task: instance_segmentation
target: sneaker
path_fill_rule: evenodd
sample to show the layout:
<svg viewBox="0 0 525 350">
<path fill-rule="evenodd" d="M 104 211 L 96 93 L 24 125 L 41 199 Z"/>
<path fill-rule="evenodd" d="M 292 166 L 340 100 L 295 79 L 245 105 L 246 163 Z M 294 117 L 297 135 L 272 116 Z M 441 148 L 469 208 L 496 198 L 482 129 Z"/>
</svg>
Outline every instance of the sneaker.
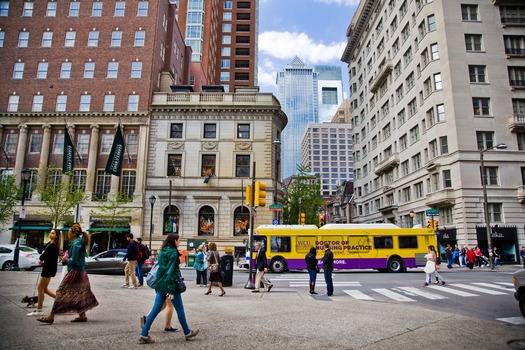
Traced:
<svg viewBox="0 0 525 350">
<path fill-rule="evenodd" d="M 196 330 L 192 330 L 188 335 L 185 335 L 185 339 L 188 341 L 192 339 L 191 338 L 195 337 L 199 332 L 199 331 L 197 328 Z"/>
<path fill-rule="evenodd" d="M 123 288 L 129 288 L 129 285 L 128 284 L 124 284 L 120 287 Z"/>
<path fill-rule="evenodd" d="M 133 285 L 132 285 L 127 288 L 129 289 L 135 289 L 137 288 Z"/>
<path fill-rule="evenodd" d="M 147 336 L 148 337 L 140 336 L 139 341 L 140 344 L 148 344 L 155 343 L 155 342 L 151 337 Z"/>
<path fill-rule="evenodd" d="M 436 280 L 434 283 L 435 284 L 439 284 L 439 281 Z"/>
<path fill-rule="evenodd" d="M 270 292 L 273 287 L 273 284 L 272 284 L 268 287 L 267 292 Z"/>
<path fill-rule="evenodd" d="M 445 281 L 442 281 L 441 284 L 442 285 L 444 286 L 446 283 Z"/>
<path fill-rule="evenodd" d="M 140 320 L 141 329 L 143 328 L 146 322 L 147 316 L 143 315 Z"/>
<path fill-rule="evenodd" d="M 27 316 L 31 317 L 35 316 L 37 317 L 44 316 L 44 313 L 41 311 L 34 311 L 32 312 L 27 314 Z"/>
<path fill-rule="evenodd" d="M 429 286 L 429 283 L 425 282 L 423 285 L 424 287 Z"/>
</svg>

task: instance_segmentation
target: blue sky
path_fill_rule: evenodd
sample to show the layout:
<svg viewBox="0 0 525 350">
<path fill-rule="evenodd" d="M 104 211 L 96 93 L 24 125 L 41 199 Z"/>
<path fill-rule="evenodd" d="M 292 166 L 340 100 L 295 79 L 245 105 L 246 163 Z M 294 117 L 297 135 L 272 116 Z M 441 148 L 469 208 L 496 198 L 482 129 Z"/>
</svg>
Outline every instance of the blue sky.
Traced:
<svg viewBox="0 0 525 350">
<path fill-rule="evenodd" d="M 259 60 L 258 81 L 261 92 L 271 92 L 276 94 L 275 78 L 277 72 L 282 70 L 296 55 L 300 58 L 309 66 L 320 64 L 339 65 L 343 72 L 343 83 L 344 91 L 348 93 L 348 79 L 346 64 L 340 61 L 346 44 L 346 31 L 360 0 L 260 0 L 259 7 Z"/>
</svg>

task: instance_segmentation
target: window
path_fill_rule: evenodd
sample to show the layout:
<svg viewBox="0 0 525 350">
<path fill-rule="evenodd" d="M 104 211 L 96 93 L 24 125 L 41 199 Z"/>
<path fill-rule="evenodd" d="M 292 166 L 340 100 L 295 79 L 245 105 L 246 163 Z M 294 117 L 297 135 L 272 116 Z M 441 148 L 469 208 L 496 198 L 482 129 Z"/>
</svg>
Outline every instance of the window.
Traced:
<svg viewBox="0 0 525 350">
<path fill-rule="evenodd" d="M 489 149 L 495 146 L 494 141 L 494 132 L 490 131 L 476 131 L 477 148 L 478 150 L 482 150 Z"/>
<path fill-rule="evenodd" d="M 374 237 L 374 248 L 377 249 L 389 249 L 393 248 L 393 241 L 392 236 L 382 236 L 378 237 Z"/>
<path fill-rule="evenodd" d="M 149 5 L 148 1 L 139 1 L 138 3 L 138 7 L 137 16 L 147 16 L 148 14 L 148 5 Z"/>
<path fill-rule="evenodd" d="M 35 112 L 42 112 L 43 108 L 44 96 L 42 95 L 35 95 L 34 97 L 33 95 L 32 111 Z"/>
<path fill-rule="evenodd" d="M 125 8 L 126 2 L 124 1 L 116 1 L 115 5 L 115 9 L 114 16 L 117 17 L 124 17 L 125 13 Z"/>
<path fill-rule="evenodd" d="M 214 211 L 212 207 L 208 206 L 203 206 L 199 211 L 199 219 L 198 236 L 210 236 L 214 235 Z"/>
<path fill-rule="evenodd" d="M 29 151 L 31 153 L 40 153 L 41 151 L 42 141 L 43 139 L 42 134 L 31 134 L 30 138 Z"/>
<path fill-rule="evenodd" d="M 410 101 L 408 105 L 409 115 L 411 117 L 417 113 L 417 107 L 416 98 L 414 98 L 414 99 Z"/>
<path fill-rule="evenodd" d="M 135 33 L 134 46 L 139 47 L 141 47 L 145 45 L 145 31 L 135 31 Z"/>
<path fill-rule="evenodd" d="M 275 237 L 271 237 L 270 250 L 272 252 L 277 252 L 275 253 L 282 252 L 291 252 L 291 237 L 283 237 L 273 236 Z"/>
<path fill-rule="evenodd" d="M 409 76 L 405 79 L 406 87 L 407 91 L 409 91 L 414 87 L 415 83 L 415 77 L 413 72 L 408 75 Z"/>
<path fill-rule="evenodd" d="M 103 2 L 101 1 L 94 1 L 92 7 L 92 17 L 101 17 L 102 15 Z"/>
<path fill-rule="evenodd" d="M 48 62 L 40 62 L 38 63 L 37 72 L 37 79 L 45 79 L 47 78 L 48 68 L 49 65 Z"/>
<path fill-rule="evenodd" d="M 208 177 L 208 176 L 212 176 L 216 174 L 216 156 L 214 155 L 202 155 L 202 161 L 201 176 Z"/>
<path fill-rule="evenodd" d="M 491 223 L 492 222 L 502 222 L 502 204 L 500 203 L 488 203 L 488 209 Z"/>
<path fill-rule="evenodd" d="M 47 176 L 46 186 L 52 188 L 55 192 L 62 181 L 62 174 L 61 170 L 49 170 Z"/>
<path fill-rule="evenodd" d="M 28 46 L 29 36 L 29 32 L 25 32 L 25 31 L 19 33 L 18 43 L 18 47 L 21 48 L 27 48 Z"/>
<path fill-rule="evenodd" d="M 84 73 L 83 77 L 89 79 L 95 78 L 94 77 L 95 67 L 95 63 L 93 62 L 86 62 L 84 66 Z"/>
<path fill-rule="evenodd" d="M 100 152 L 103 153 L 110 153 L 112 147 L 114 136 L 113 134 L 102 134 L 101 137 L 101 147 Z"/>
<path fill-rule="evenodd" d="M 434 84 L 435 90 L 442 90 L 442 82 L 441 73 L 437 73 L 435 74 L 434 75 Z"/>
<path fill-rule="evenodd" d="M 434 15 L 431 15 L 427 17 L 427 19 L 428 31 L 432 31 L 436 30 L 436 26 L 435 17 Z"/>
<path fill-rule="evenodd" d="M 483 178 L 485 185 L 498 185 L 498 167 L 490 167 L 486 166 L 485 165 L 484 170 Z"/>
<path fill-rule="evenodd" d="M 525 87 L 525 67 L 521 66 L 523 67 L 508 67 L 509 84 L 514 87 Z"/>
<path fill-rule="evenodd" d="M 133 94 L 128 96 L 128 105 L 127 110 L 130 111 L 138 111 L 139 107 L 139 95 L 133 95 Z"/>
<path fill-rule="evenodd" d="M 57 7 L 57 2 L 52 1 L 48 1 L 47 5 L 46 16 L 51 17 L 56 17 Z"/>
<path fill-rule="evenodd" d="M 486 66 L 484 65 L 470 65 L 468 66 L 469 70 L 469 78 L 471 83 L 485 83 L 486 81 Z"/>
<path fill-rule="evenodd" d="M 232 24 L 230 23 L 223 23 L 222 30 L 223 33 L 231 33 L 232 29 Z"/>
<path fill-rule="evenodd" d="M 478 5 L 466 4 L 461 4 L 461 8 L 462 18 L 463 21 L 477 21 L 478 19 Z"/>
<path fill-rule="evenodd" d="M 413 249 L 418 248 L 417 240 L 417 236 L 399 236 L 398 238 L 399 244 L 399 248 L 402 249 Z"/>
<path fill-rule="evenodd" d="M 121 177 L 122 184 L 121 189 L 121 193 L 125 194 L 128 199 L 133 200 L 133 196 L 135 191 L 136 183 L 136 171 L 132 170 L 125 170 L 123 171 L 122 172 L 122 179 Z"/>
<path fill-rule="evenodd" d="M 67 95 L 58 95 L 56 101 L 56 106 L 55 108 L 57 112 L 63 112 L 67 110 Z"/>
<path fill-rule="evenodd" d="M 107 174 L 104 170 L 98 170 L 97 173 L 96 182 L 96 186 L 94 195 L 94 199 L 97 200 L 102 201 L 106 201 L 111 188 L 111 174 Z"/>
<path fill-rule="evenodd" d="M 9 8 L 9 1 L 0 1 L 0 17 L 6 17 L 8 16 Z"/>
<path fill-rule="evenodd" d="M 237 138 L 242 139 L 249 139 L 250 137 L 250 124 L 238 124 L 237 127 Z"/>
<path fill-rule="evenodd" d="M 446 119 L 444 105 L 442 104 L 438 104 L 440 105 L 436 105 L 437 115 L 437 122 L 444 122 Z"/>
<path fill-rule="evenodd" d="M 223 21 L 231 21 L 232 19 L 232 13 L 230 12 L 224 12 L 223 15 Z"/>
<path fill-rule="evenodd" d="M 56 134 L 54 135 L 53 152 L 51 153 L 58 154 L 63 154 L 64 144 L 64 134 Z"/>
<path fill-rule="evenodd" d="M 134 62 L 132 62 L 131 71 L 131 78 L 141 78 L 142 70 L 142 62 L 136 61 Z"/>
<path fill-rule="evenodd" d="M 248 235 L 249 229 L 249 223 L 250 219 L 249 210 L 246 206 L 240 206 L 235 209 L 234 214 L 234 236 L 238 236 L 243 235 L 245 236 Z"/>
<path fill-rule="evenodd" d="M 473 112 L 475 116 L 489 116 L 490 114 L 490 98 L 482 98 L 474 97 L 473 99 L 472 97 L 473 105 Z"/>
<path fill-rule="evenodd" d="M 231 44 L 231 35 L 223 35 L 222 38 L 222 44 L 228 45 Z"/>
<path fill-rule="evenodd" d="M 80 2 L 76 2 L 76 1 L 74 2 L 70 2 L 69 13 L 69 17 L 78 17 L 79 15 L 80 6 Z"/>
<path fill-rule="evenodd" d="M 72 67 L 72 63 L 70 62 L 62 62 L 61 67 L 60 78 L 63 79 L 70 79 L 71 71 Z"/>
<path fill-rule="evenodd" d="M 405 150 L 408 146 L 407 139 L 407 134 L 403 134 L 400 138 L 399 140 L 400 148 L 401 150 Z"/>
<path fill-rule="evenodd" d="M 183 136 L 183 124 L 181 123 L 172 123 L 170 126 L 170 138 L 182 138 Z"/>
<path fill-rule="evenodd" d="M 113 31 L 111 37 L 111 47 L 119 47 L 121 46 L 122 36 L 122 31 Z"/>
<path fill-rule="evenodd" d="M 224 1 L 224 4 L 223 9 L 227 10 L 231 10 L 233 7 L 233 1 L 227 0 L 228 1 Z"/>
<path fill-rule="evenodd" d="M 250 155 L 236 155 L 236 163 L 235 167 L 236 171 L 236 177 L 249 177 L 250 175 Z"/>
<path fill-rule="evenodd" d="M 443 188 L 452 188 L 451 170 L 443 170 L 442 172 L 443 184 Z"/>
<path fill-rule="evenodd" d="M 322 103 L 325 104 L 338 105 L 338 103 L 337 88 L 333 87 L 322 87 Z"/>
<path fill-rule="evenodd" d="M 229 69 L 230 67 L 230 59 L 222 59 L 221 62 L 221 69 Z"/>
<path fill-rule="evenodd" d="M 417 198 L 422 198 L 423 196 L 423 182 L 419 182 L 414 185 L 414 196 L 417 200 Z"/>
<path fill-rule="evenodd" d="M 87 155 L 88 153 L 89 147 L 90 135 L 88 134 L 78 134 L 77 141 L 77 152 L 82 155 Z"/>
<path fill-rule="evenodd" d="M 221 56 L 223 56 L 227 57 L 231 56 L 231 48 L 229 47 L 223 47 L 221 50 Z"/>
<path fill-rule="evenodd" d="M 483 50 L 482 45 L 482 35 L 478 34 L 465 34 L 465 38 L 466 48 L 467 51 L 481 51 Z"/>
<path fill-rule="evenodd" d="M 220 80 L 223 81 L 229 81 L 230 79 L 230 73 L 228 72 L 221 72 L 220 75 Z"/>
<path fill-rule="evenodd" d="M 448 141 L 447 136 L 442 136 L 444 137 L 439 137 L 440 142 L 441 154 L 448 154 L 449 150 L 448 149 Z"/>
<path fill-rule="evenodd" d="M 16 154 L 17 145 L 18 141 L 18 135 L 16 134 L 7 134 L 4 148 L 7 154 Z"/>
<path fill-rule="evenodd" d="M 17 112 L 18 110 L 19 103 L 20 99 L 20 96 L 16 95 L 11 95 L 10 97 L 9 95 L 7 110 L 9 112 Z"/>
<path fill-rule="evenodd" d="M 440 58 L 439 57 L 438 44 L 437 43 L 435 44 L 431 44 L 430 46 L 431 54 L 431 58 L 432 60 L 436 60 Z"/>
<path fill-rule="evenodd" d="M 212 139 L 216 138 L 216 124 L 204 124 L 204 133 L 203 138 L 212 138 Z"/>
<path fill-rule="evenodd" d="M 76 192 L 77 191 L 84 192 L 86 187 L 87 171 L 85 170 L 74 170 L 73 173 L 73 177 L 72 190 Z"/>
<path fill-rule="evenodd" d="M 5 37 L 5 32 L 0 30 L 0 47 L 4 47 Z"/>
<path fill-rule="evenodd" d="M 109 95 L 109 94 L 104 96 L 104 100 L 103 111 L 106 112 L 110 112 L 114 111 L 115 97 L 115 95 Z"/>
<path fill-rule="evenodd" d="M 420 137 L 419 132 L 419 125 L 416 125 L 409 131 L 411 144 L 412 144 L 418 141 Z"/>
<path fill-rule="evenodd" d="M 182 160 L 182 155 L 180 154 L 169 154 L 168 157 L 167 172 L 167 176 L 181 176 Z"/>
<path fill-rule="evenodd" d="M 525 132 L 516 132 L 516 134 L 518 150 L 522 151 L 525 150 Z M 524 184 L 525 186 L 525 183 Z"/>
<path fill-rule="evenodd" d="M 42 35 L 42 47 L 51 47 L 51 45 L 53 42 L 53 32 L 44 32 Z"/>
<path fill-rule="evenodd" d="M 98 46 L 99 32 L 97 31 L 90 31 L 88 35 L 88 42 L 87 46 L 90 47 L 96 47 Z"/>
<path fill-rule="evenodd" d="M 75 46 L 76 32 L 74 31 L 68 31 L 67 33 L 66 31 L 65 42 L 64 46 L 67 47 L 73 47 Z"/>
<path fill-rule="evenodd" d="M 107 74 L 107 78 L 116 78 L 118 77 L 118 73 L 119 63 L 117 62 L 109 62 L 108 65 Z"/>
<path fill-rule="evenodd" d="M 402 175 L 405 176 L 409 174 L 409 162 L 408 160 L 401 163 L 401 165 Z"/>
<path fill-rule="evenodd" d="M 80 102 L 79 111 L 90 111 L 90 109 L 91 95 L 82 95 L 80 99 Z"/>
<path fill-rule="evenodd" d="M 437 157 L 439 155 L 438 153 L 438 149 L 437 140 L 431 140 L 433 141 L 429 142 L 429 153 L 430 159 Z"/>
<path fill-rule="evenodd" d="M 421 168 L 421 154 L 419 153 L 412 157 L 413 172 Z"/>
<path fill-rule="evenodd" d="M 23 7 L 23 9 L 22 16 L 27 17 L 32 17 L 34 5 L 34 3 L 30 1 L 25 1 Z"/>
<path fill-rule="evenodd" d="M 137 154 L 138 152 L 138 137 L 139 135 L 135 133 L 131 134 L 126 134 L 126 151 L 130 154 Z"/>
</svg>

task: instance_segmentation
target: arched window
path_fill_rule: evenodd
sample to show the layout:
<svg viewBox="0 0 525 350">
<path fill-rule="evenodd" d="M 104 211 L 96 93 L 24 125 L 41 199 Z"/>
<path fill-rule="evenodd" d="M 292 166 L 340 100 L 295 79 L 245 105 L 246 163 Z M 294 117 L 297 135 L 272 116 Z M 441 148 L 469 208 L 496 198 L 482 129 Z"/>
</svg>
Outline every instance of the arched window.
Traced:
<svg viewBox="0 0 525 350">
<path fill-rule="evenodd" d="M 179 209 L 175 206 L 171 205 L 173 206 L 169 206 L 164 210 L 163 225 L 163 234 L 166 235 L 170 233 L 179 233 L 180 215 Z"/>
<path fill-rule="evenodd" d="M 214 211 L 212 207 L 208 206 L 203 206 L 199 211 L 199 221 L 198 236 L 207 236 L 214 235 L 214 224 L 215 226 L 214 217 Z"/>
<path fill-rule="evenodd" d="M 244 206 L 240 206 L 235 209 L 234 214 L 234 226 L 233 224 L 234 230 L 233 235 L 236 236 L 247 235 L 249 231 L 249 209 Z"/>
</svg>

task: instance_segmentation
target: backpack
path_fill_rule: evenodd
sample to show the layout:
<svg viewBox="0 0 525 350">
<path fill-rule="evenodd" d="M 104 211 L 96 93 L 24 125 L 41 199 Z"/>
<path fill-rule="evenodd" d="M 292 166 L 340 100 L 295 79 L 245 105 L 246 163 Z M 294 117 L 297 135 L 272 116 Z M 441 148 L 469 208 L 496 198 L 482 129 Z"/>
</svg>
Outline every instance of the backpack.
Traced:
<svg viewBox="0 0 525 350">
<path fill-rule="evenodd" d="M 141 244 L 136 244 L 136 260 L 138 261 L 142 261 L 143 257 L 143 253 L 141 248 Z"/>
<path fill-rule="evenodd" d="M 157 276 L 158 267 L 158 262 L 155 262 L 151 269 L 148 273 L 146 277 L 146 284 L 151 288 L 155 288 Z"/>
</svg>

